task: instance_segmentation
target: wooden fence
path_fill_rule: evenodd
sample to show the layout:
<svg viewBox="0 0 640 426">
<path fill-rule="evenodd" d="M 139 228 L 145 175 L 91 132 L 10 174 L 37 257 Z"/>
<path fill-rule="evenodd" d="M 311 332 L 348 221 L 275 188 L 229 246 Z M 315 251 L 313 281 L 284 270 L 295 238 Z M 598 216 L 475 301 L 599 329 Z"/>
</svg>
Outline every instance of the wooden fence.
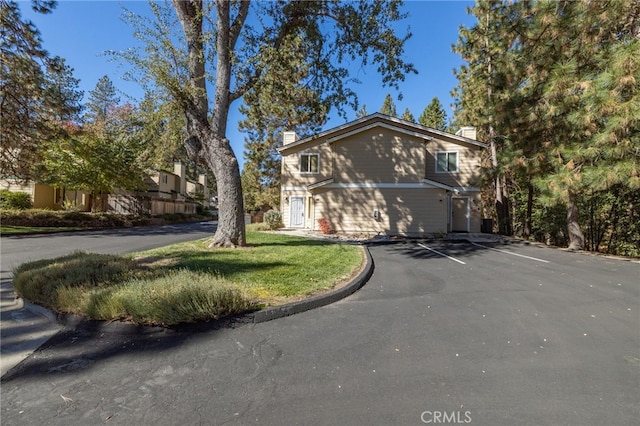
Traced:
<svg viewBox="0 0 640 426">
<path fill-rule="evenodd" d="M 175 214 L 177 213 L 188 214 L 196 214 L 197 203 L 189 201 L 168 199 L 154 198 L 145 196 L 125 195 L 108 195 L 104 201 L 103 210 L 119 214 L 150 215 Z"/>
</svg>

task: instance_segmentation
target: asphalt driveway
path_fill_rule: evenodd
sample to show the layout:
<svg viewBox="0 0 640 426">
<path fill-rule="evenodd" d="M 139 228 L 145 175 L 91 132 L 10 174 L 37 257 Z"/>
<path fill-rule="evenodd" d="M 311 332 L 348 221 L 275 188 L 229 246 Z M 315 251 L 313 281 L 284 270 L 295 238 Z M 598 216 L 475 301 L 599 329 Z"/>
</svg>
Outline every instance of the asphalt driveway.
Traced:
<svg viewBox="0 0 640 426">
<path fill-rule="evenodd" d="M 360 291 L 340 302 L 305 313 L 260 324 L 236 324 L 208 330 L 123 335 L 91 327 L 64 330 L 2 379 L 2 424 L 126 424 L 395 425 L 444 424 L 509 425 L 636 425 L 640 412 L 640 264 L 631 262 L 518 244 L 478 245 L 467 243 L 428 242 L 371 246 L 376 269 L 371 279 Z"/>
</svg>

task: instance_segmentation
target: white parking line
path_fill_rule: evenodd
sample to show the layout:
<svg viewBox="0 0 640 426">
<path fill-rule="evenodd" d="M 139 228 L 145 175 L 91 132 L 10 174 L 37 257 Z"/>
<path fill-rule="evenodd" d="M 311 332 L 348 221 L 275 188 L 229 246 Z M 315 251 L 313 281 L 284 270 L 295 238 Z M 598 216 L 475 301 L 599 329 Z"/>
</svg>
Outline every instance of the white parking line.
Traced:
<svg viewBox="0 0 640 426">
<path fill-rule="evenodd" d="M 418 243 L 419 246 L 424 248 L 437 254 L 459 263 L 465 265 L 466 263 L 460 260 L 447 255 L 434 249 L 424 245 L 420 243 Z"/>
<path fill-rule="evenodd" d="M 546 260 L 533 257 L 520 254 L 504 250 L 497 249 L 479 244 L 473 242 L 469 242 L 472 244 L 476 246 L 484 248 L 503 253 L 528 259 L 545 263 L 550 263 L 550 262 Z"/>
</svg>

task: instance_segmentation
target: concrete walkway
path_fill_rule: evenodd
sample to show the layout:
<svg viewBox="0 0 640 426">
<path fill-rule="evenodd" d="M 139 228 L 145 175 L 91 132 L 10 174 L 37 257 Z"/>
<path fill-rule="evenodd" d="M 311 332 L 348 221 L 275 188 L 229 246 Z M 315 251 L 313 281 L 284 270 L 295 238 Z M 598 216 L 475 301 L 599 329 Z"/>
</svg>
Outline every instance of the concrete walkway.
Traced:
<svg viewBox="0 0 640 426">
<path fill-rule="evenodd" d="M 0 377 L 25 359 L 50 338 L 60 331 L 63 327 L 55 321 L 55 317 L 48 311 L 31 304 L 25 304 L 22 299 L 16 297 L 11 281 L 3 281 L 0 285 L 1 298 L 0 305 Z"/>
<path fill-rule="evenodd" d="M 328 235 L 324 235 L 320 233 L 306 229 L 296 228 L 284 228 L 274 232 L 304 237 L 319 239 L 328 241 L 367 244 L 373 243 L 388 242 L 407 239 L 407 237 L 398 236 L 378 235 L 370 237 L 360 237 L 337 235 L 332 234 Z M 500 235 L 496 234 L 478 233 L 451 233 L 446 235 L 441 239 L 449 241 L 491 242 L 503 242 L 504 238 Z M 418 237 L 411 237 L 411 239 L 422 239 Z"/>
</svg>

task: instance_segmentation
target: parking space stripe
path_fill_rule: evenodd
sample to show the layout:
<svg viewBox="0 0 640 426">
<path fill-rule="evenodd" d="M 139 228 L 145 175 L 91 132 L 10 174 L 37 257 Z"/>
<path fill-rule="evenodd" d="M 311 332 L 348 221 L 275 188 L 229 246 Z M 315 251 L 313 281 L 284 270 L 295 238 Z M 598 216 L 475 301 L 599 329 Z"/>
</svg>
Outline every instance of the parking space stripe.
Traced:
<svg viewBox="0 0 640 426">
<path fill-rule="evenodd" d="M 459 263 L 465 265 L 466 263 L 460 260 L 447 255 L 434 249 L 420 243 L 418 243 L 419 246 L 435 253 L 439 255 L 447 258 L 454 261 Z"/>
<path fill-rule="evenodd" d="M 497 249 L 490 247 L 486 246 L 473 242 L 470 241 L 470 243 L 476 246 L 503 253 L 528 259 L 540 262 L 546 263 L 550 263 L 550 262 L 546 260 L 533 257 L 520 254 L 504 250 Z"/>
</svg>

